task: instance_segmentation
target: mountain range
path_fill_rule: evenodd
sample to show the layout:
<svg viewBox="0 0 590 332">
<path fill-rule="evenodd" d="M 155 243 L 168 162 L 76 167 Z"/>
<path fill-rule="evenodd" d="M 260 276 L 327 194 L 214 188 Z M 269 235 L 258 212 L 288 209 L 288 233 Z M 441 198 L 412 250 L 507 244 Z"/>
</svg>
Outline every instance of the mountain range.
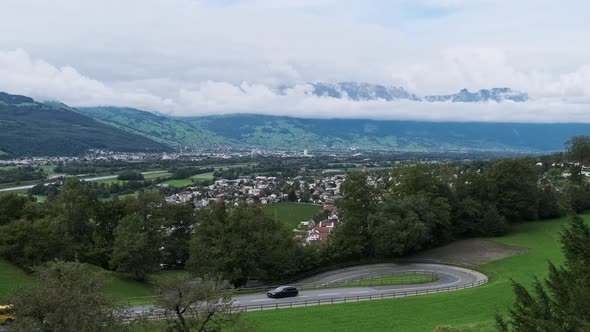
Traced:
<svg viewBox="0 0 590 332">
<path fill-rule="evenodd" d="M 100 122 L 62 104 L 55 103 L 49 104 L 36 102 L 32 98 L 0 92 L 0 154 L 23 155 L 76 155 L 89 149 L 96 148 L 118 151 L 131 151 L 135 152 L 150 151 L 168 151 L 170 147 L 152 140 L 144 136 L 134 134 Z"/>
<path fill-rule="evenodd" d="M 482 89 L 477 92 L 470 92 L 466 89 L 462 89 L 458 93 L 449 95 L 435 95 L 420 97 L 407 91 L 401 87 L 393 87 L 376 84 L 357 82 L 324 83 L 320 82 L 318 83 L 307 83 L 313 88 L 307 93 L 309 94 L 321 97 L 328 97 L 341 99 L 346 98 L 356 101 L 371 100 L 383 100 L 387 101 L 400 100 L 404 100 L 434 102 L 461 102 L 465 103 L 484 102 L 494 101 L 495 102 L 502 102 L 507 100 L 515 102 L 526 102 L 528 99 L 528 94 L 520 91 L 514 91 L 509 88 L 502 88 Z M 278 92 L 283 93 L 287 90 L 283 86 Z"/>
<path fill-rule="evenodd" d="M 590 132 L 590 124 L 561 123 L 557 124 L 513 123 L 495 123 L 479 122 L 475 123 L 345 119 L 310 119 L 252 114 L 238 114 L 194 117 L 176 117 L 152 113 L 133 108 L 115 107 L 89 107 L 73 108 L 58 102 L 39 103 L 28 97 L 0 93 L 0 154 L 21 155 L 71 155 L 95 148 L 117 151 L 167 151 L 181 147 L 229 147 L 249 149 L 254 148 L 292 150 L 348 149 L 352 148 L 409 152 L 458 152 L 481 151 L 506 152 L 546 152 L 563 150 L 563 143 L 575 135 L 583 135 Z"/>
<path fill-rule="evenodd" d="M 194 117 L 172 117 L 154 114 L 136 109 L 109 107 L 79 108 L 80 112 L 93 116 L 107 124 L 127 129 L 156 141 L 175 147 L 186 146 L 225 146 L 247 148 L 259 148 L 293 150 L 314 149 L 347 149 L 351 148 L 384 150 L 406 152 L 458 152 L 479 151 L 510 152 L 546 152 L 563 150 L 563 143 L 575 135 L 580 135 L 590 132 L 590 124 L 544 124 L 522 123 L 492 123 L 480 122 L 476 123 L 368 120 L 360 119 L 310 119 L 252 114 L 240 114 Z"/>
</svg>

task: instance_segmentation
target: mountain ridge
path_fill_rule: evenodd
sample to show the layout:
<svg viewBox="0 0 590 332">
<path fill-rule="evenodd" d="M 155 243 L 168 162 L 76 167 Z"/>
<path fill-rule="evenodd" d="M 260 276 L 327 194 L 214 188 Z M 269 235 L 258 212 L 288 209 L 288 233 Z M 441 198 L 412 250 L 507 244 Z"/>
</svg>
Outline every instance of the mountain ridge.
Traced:
<svg viewBox="0 0 590 332">
<path fill-rule="evenodd" d="M 548 124 L 469 122 L 437 122 L 355 119 L 316 119 L 254 114 L 230 114 L 193 117 L 168 117 L 172 123 L 203 133 L 208 133 L 218 142 L 217 146 L 227 146 L 239 148 L 258 148 L 292 150 L 315 149 L 348 149 L 353 148 L 408 152 L 495 151 L 518 152 L 545 152 L 563 150 L 563 143 L 573 136 L 590 132 L 590 124 Z M 177 141 L 174 146 L 192 146 L 186 141 Z M 111 117 L 95 110 L 93 116 L 100 117 Z M 115 120 L 129 124 L 133 120 L 121 118 Z M 109 111 L 116 112 L 116 107 Z M 81 112 L 87 111 L 81 107 Z M 132 119 L 134 114 L 128 114 Z M 140 110 L 134 112 L 146 112 Z"/>
<path fill-rule="evenodd" d="M 499 103 L 505 101 L 520 102 L 524 102 L 528 101 L 529 97 L 527 93 L 513 90 L 507 87 L 486 89 L 481 89 L 473 93 L 464 88 L 457 93 L 448 95 L 432 95 L 421 97 L 408 91 L 402 87 L 388 86 L 363 82 L 357 82 L 348 81 L 339 83 L 308 82 L 312 89 L 305 94 L 321 97 L 327 97 L 341 99 L 349 99 L 355 101 L 382 100 L 388 101 L 401 100 L 407 100 L 419 102 L 453 102 L 472 103 L 493 101 Z M 281 86 L 279 93 L 284 94 L 287 88 Z"/>
<path fill-rule="evenodd" d="M 66 105 L 62 107 L 49 104 L 40 103 L 29 97 L 0 92 L 0 150 L 12 155 L 75 155 L 91 149 L 104 149 L 114 151 L 145 152 L 168 151 L 169 147 L 153 141 L 144 136 L 134 134 L 101 123 L 93 118 L 73 110 Z"/>
</svg>

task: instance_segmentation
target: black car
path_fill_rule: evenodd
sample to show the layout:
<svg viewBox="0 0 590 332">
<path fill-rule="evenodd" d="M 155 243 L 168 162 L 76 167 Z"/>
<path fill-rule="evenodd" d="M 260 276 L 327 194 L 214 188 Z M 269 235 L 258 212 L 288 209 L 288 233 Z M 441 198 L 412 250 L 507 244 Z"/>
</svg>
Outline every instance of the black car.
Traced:
<svg viewBox="0 0 590 332">
<path fill-rule="evenodd" d="M 296 287 L 290 286 L 281 286 L 279 287 L 269 291 L 266 295 L 270 298 L 277 298 L 290 297 L 294 297 L 298 295 L 298 291 Z"/>
</svg>

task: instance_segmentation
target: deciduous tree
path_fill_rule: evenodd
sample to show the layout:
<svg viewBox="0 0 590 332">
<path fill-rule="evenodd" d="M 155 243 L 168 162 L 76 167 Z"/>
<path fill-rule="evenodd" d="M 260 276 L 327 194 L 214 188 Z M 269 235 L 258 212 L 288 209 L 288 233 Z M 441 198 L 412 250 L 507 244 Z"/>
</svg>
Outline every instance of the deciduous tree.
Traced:
<svg viewBox="0 0 590 332">
<path fill-rule="evenodd" d="M 123 326 L 113 304 L 105 294 L 102 280 L 79 263 L 55 261 L 47 264 L 37 269 L 34 276 L 35 282 L 32 286 L 19 289 L 10 300 L 14 307 L 17 318 L 14 326 L 16 331 L 39 332 L 53 331 L 68 332 L 86 331 L 91 332 L 106 332 L 123 330 Z"/>
</svg>

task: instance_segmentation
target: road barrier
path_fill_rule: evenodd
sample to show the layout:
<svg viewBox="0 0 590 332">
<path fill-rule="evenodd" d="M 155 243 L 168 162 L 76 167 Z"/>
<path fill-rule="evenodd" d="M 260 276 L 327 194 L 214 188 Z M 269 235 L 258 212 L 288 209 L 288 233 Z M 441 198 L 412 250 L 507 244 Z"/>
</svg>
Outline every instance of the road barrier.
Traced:
<svg viewBox="0 0 590 332">
<path fill-rule="evenodd" d="M 452 286 L 428 288 L 411 290 L 384 292 L 378 294 L 338 297 L 313 300 L 296 301 L 266 304 L 241 306 L 237 306 L 236 309 L 245 312 L 265 310 L 288 308 L 303 307 L 326 304 L 331 304 L 357 302 L 371 300 L 378 300 L 390 298 L 396 298 L 432 294 L 459 290 L 476 287 L 484 284 L 488 282 L 488 278 L 467 284 Z"/>
<path fill-rule="evenodd" d="M 314 289 L 348 287 L 366 287 L 403 284 L 416 284 L 432 282 L 438 280 L 438 276 L 434 272 L 422 270 L 409 270 L 407 271 L 403 271 L 384 274 L 379 274 L 371 273 L 367 276 L 363 276 L 344 281 L 317 283 L 280 283 L 257 287 L 241 288 L 236 290 L 237 294 L 264 292 L 277 287 L 285 285 L 293 286 L 305 290 Z M 406 275 L 409 276 L 407 280 L 400 279 L 399 281 L 395 282 L 380 280 L 381 279 L 391 277 L 402 277 Z M 417 280 L 411 276 L 414 275 L 423 275 L 428 277 L 425 280 L 424 278 Z M 355 285 L 359 283 L 364 283 L 361 285 Z"/>
<path fill-rule="evenodd" d="M 424 288 L 412 290 L 392 291 L 385 291 L 377 294 L 352 296 L 336 297 L 322 299 L 284 302 L 271 303 L 251 305 L 238 305 L 233 307 L 233 312 L 247 312 L 267 310 L 273 310 L 321 305 L 329 305 L 343 303 L 351 303 L 364 301 L 379 300 L 391 298 L 397 298 L 448 292 L 476 287 L 487 283 L 490 279 L 486 276 L 484 279 L 466 284 L 452 286 L 440 287 Z M 155 309 L 141 316 L 142 318 L 152 320 L 161 320 L 171 317 L 160 309 Z M 129 316 L 129 320 L 134 319 Z"/>
</svg>

